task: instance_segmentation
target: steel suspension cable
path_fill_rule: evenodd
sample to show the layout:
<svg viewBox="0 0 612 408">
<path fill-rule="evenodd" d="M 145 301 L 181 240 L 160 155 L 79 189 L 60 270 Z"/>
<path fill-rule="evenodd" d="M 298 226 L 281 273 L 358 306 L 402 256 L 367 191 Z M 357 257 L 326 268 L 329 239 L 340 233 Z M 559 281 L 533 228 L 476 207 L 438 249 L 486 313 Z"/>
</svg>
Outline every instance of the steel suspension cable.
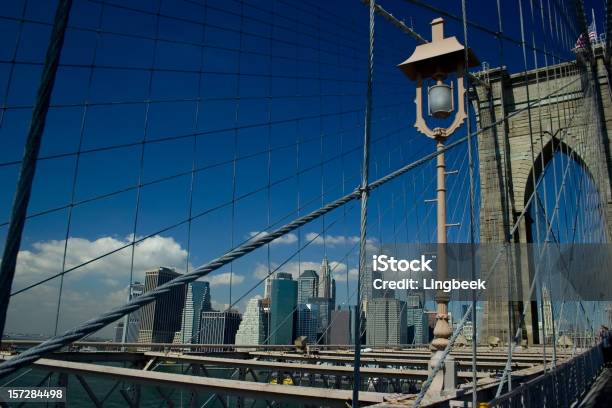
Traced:
<svg viewBox="0 0 612 408">
<path fill-rule="evenodd" d="M 475 281 L 475 253 L 474 214 L 474 199 L 475 195 L 474 176 L 474 164 L 472 154 L 471 123 L 469 112 L 470 106 L 468 94 L 466 91 L 464 103 L 468 111 L 467 124 L 466 122 L 468 139 L 467 138 L 468 160 L 469 190 L 469 221 L 470 223 L 469 234 L 471 266 L 471 279 Z M 477 339 L 476 341 L 477 325 L 476 306 L 477 302 L 476 291 L 472 289 L 472 299 L 471 303 L 472 311 L 472 389 L 472 406 L 477 407 Z M 462 0 L 461 4 L 462 8 L 462 16 L 464 44 L 464 68 L 467 73 L 469 65 L 468 63 L 469 57 L 466 0 Z M 467 83 L 466 89 L 470 90 L 470 77 L 466 74 L 464 79 Z"/>
<path fill-rule="evenodd" d="M 94 73 L 93 63 L 89 70 L 88 75 L 88 81 L 86 91 L 86 97 L 82 113 L 77 150 L 73 171 L 70 198 L 70 202 L 68 210 L 66 230 L 64 237 L 64 245 L 62 257 L 62 263 L 61 267 L 62 273 L 66 268 L 68 245 L 72 224 L 73 213 L 77 187 L 77 182 L 79 173 L 81 157 L 80 152 L 82 148 L 85 134 L 86 121 L 89 108 L 87 102 L 90 98 L 91 91 Z M 61 300 L 63 291 L 64 279 L 64 275 L 61 275 L 58 293 L 58 297 L 55 318 L 54 330 L 53 334 L 57 336 L 61 309 Z M 101 34 L 97 33 L 92 56 L 92 62 L 96 60 Z M 105 8 L 101 5 L 98 17 L 98 28 L 101 27 Z"/>
<path fill-rule="evenodd" d="M 362 179 L 359 194 L 361 203 L 360 226 L 360 235 L 359 260 L 357 284 L 357 296 L 356 300 L 357 304 L 355 315 L 354 364 L 352 398 L 352 408 L 359 408 L 359 393 L 361 385 L 360 374 L 361 333 L 362 321 L 362 276 L 365 272 L 366 268 L 367 220 L 368 210 L 368 197 L 371 189 L 368 178 L 370 165 L 369 156 L 371 123 L 372 105 L 372 96 L 374 65 L 375 15 L 375 0 L 370 0 L 369 11 L 369 38 L 366 105 L 365 109 L 363 155 L 362 172 Z"/>
<path fill-rule="evenodd" d="M 0 330 L 0 334 L 4 333 L 7 311 L 19 250 L 36 169 L 37 161 L 50 102 L 59 63 L 69 16 L 73 0 L 59 0 L 57 6 L 43 70 L 26 142 L 21 168 L 11 214 L 10 222 L 0 268 Z"/>
</svg>

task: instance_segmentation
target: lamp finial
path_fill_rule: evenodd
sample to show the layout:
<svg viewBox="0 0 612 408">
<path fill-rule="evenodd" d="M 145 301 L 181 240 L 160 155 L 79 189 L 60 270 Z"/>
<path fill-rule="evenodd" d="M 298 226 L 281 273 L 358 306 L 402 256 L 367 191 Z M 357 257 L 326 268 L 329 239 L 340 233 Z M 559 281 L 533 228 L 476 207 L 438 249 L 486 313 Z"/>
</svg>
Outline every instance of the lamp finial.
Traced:
<svg viewBox="0 0 612 408">
<path fill-rule="evenodd" d="M 435 42 L 440 41 L 444 39 L 444 20 L 441 18 L 437 18 L 431 21 L 433 22 L 429 23 L 431 24 L 432 32 L 432 42 Z"/>
</svg>

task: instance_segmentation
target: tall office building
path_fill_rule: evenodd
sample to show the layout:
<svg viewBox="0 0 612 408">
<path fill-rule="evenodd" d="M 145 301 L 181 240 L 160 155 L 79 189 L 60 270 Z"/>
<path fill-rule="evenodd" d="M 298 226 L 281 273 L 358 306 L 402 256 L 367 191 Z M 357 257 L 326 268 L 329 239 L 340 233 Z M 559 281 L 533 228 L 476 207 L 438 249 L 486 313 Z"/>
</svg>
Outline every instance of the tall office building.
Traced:
<svg viewBox="0 0 612 408">
<path fill-rule="evenodd" d="M 124 323 L 123 321 L 119 321 L 115 327 L 115 329 L 114 342 L 118 343 L 122 342 L 124 330 Z"/>
<path fill-rule="evenodd" d="M 238 330 L 236 334 L 236 339 L 235 343 L 238 345 L 255 345 L 264 344 L 268 334 L 268 314 L 264 307 L 263 299 L 251 298 L 248 303 Z"/>
<path fill-rule="evenodd" d="M 180 330 L 182 313 L 185 297 L 185 291 L 183 287 L 176 287 L 167 294 L 152 302 L 142 307 L 142 312 L 139 329 L 138 343 L 172 343 L 176 332 Z M 171 269 L 161 267 L 155 270 L 146 272 L 145 277 L 144 292 L 146 293 L 179 276 L 180 274 Z"/>
<path fill-rule="evenodd" d="M 296 321 L 296 336 L 306 336 L 309 343 L 314 343 L 318 340 L 319 316 L 319 310 L 318 305 L 309 303 L 311 299 L 316 298 L 319 290 L 319 277 L 315 270 L 305 270 L 300 275 L 298 279 L 297 310 Z"/>
<path fill-rule="evenodd" d="M 409 344 L 426 344 L 429 342 L 427 317 L 424 312 L 422 298 L 421 294 L 417 294 L 415 295 L 408 295 L 406 303 L 407 327 L 408 327 L 407 342 Z"/>
<path fill-rule="evenodd" d="M 123 318 L 123 324 L 122 343 L 134 343 L 138 341 L 140 321 L 143 307 L 130 313 Z M 128 301 L 141 295 L 144 293 L 144 285 L 139 282 L 133 282 L 128 289 Z"/>
<path fill-rule="evenodd" d="M 306 304 L 310 298 L 314 298 L 318 296 L 319 277 L 317 273 L 313 270 L 304 270 L 298 279 L 298 296 L 297 300 L 298 304 Z"/>
<path fill-rule="evenodd" d="M 293 280 L 291 274 L 282 274 L 278 273 L 271 281 L 270 298 L 270 303 L 269 344 L 277 345 L 292 344 L 294 337 L 294 324 L 295 310 L 297 302 L 297 282 Z"/>
<path fill-rule="evenodd" d="M 264 299 L 270 299 L 272 279 L 292 279 L 292 275 L 290 273 L 282 272 L 276 272 L 268 277 L 265 281 L 264 295 Z"/>
<path fill-rule="evenodd" d="M 323 257 L 319 275 L 319 282 L 318 297 L 325 298 L 332 298 L 332 293 L 331 272 L 329 264 L 327 257 Z"/>
<path fill-rule="evenodd" d="M 327 257 L 323 257 L 318 278 L 318 286 L 316 290 L 312 289 L 307 292 L 309 293 L 298 294 L 301 303 L 307 303 L 315 306 L 318 312 L 317 323 L 317 341 L 323 344 L 327 344 L 329 339 L 329 332 L 328 328 L 331 316 L 331 312 L 335 309 L 335 304 L 336 288 L 335 281 L 331 276 L 332 272 Z M 313 271 L 305 271 L 304 274 L 308 273 L 312 280 L 308 283 L 315 283 L 311 277 L 317 273 Z M 310 295 L 309 299 L 306 295 Z"/>
<path fill-rule="evenodd" d="M 384 297 L 385 290 L 381 289 L 375 289 L 373 286 L 373 281 L 376 279 L 382 279 L 383 275 L 381 272 L 372 270 L 372 266 L 371 262 L 366 262 L 364 270 L 361 281 L 362 281 L 362 300 L 366 303 L 373 299 L 378 298 Z"/>
<path fill-rule="evenodd" d="M 297 324 L 296 337 L 301 336 L 307 336 L 307 342 L 311 344 L 316 343 L 318 339 L 319 329 L 319 307 L 317 304 L 307 303 L 305 304 L 297 304 Z"/>
<path fill-rule="evenodd" d="M 407 307 L 406 310 L 408 333 L 407 338 L 407 344 L 425 344 L 429 343 L 428 319 L 422 308 L 413 308 Z"/>
<path fill-rule="evenodd" d="M 379 299 L 374 299 L 369 302 L 367 313 L 367 344 L 373 346 L 380 346 L 406 344 L 407 332 L 407 316 L 405 312 L 405 302 L 395 299 L 381 298 Z"/>
<path fill-rule="evenodd" d="M 270 298 L 271 288 L 271 283 L 273 276 L 273 274 L 265 279 L 264 286 L 264 299 L 268 299 Z"/>
<path fill-rule="evenodd" d="M 328 327 L 330 323 L 331 319 L 331 314 L 333 310 L 332 298 L 326 298 L 318 297 L 316 298 L 311 298 L 309 303 L 317 306 L 318 312 L 318 317 L 317 321 L 318 325 L 317 331 L 318 335 L 318 342 L 321 344 L 328 344 L 329 338 L 329 332 Z"/>
<path fill-rule="evenodd" d="M 543 337 L 540 338 L 549 344 L 552 340 L 553 334 L 553 319 L 552 304 L 549 291 L 546 287 L 542 287 L 542 310 L 543 308 L 542 318 L 544 323 L 543 330 Z"/>
<path fill-rule="evenodd" d="M 331 311 L 335 310 L 336 308 L 336 283 L 335 279 L 332 278 L 331 281 Z"/>
<path fill-rule="evenodd" d="M 466 321 L 461 332 L 467 341 L 472 342 L 474 338 L 478 339 L 477 333 L 474 333 L 474 329 L 473 310 L 467 316 Z M 470 305 L 461 305 L 461 314 L 459 320 L 463 319 L 466 314 L 468 310 Z M 476 310 L 477 314 L 476 315 L 478 323 L 481 317 L 478 313 L 481 309 L 481 307 L 477 305 Z M 480 324 L 477 325 L 479 328 Z"/>
<path fill-rule="evenodd" d="M 190 344 L 196 342 L 198 337 L 199 320 L 201 315 L 202 310 L 208 311 L 212 310 L 211 304 L 210 289 L 209 281 L 195 281 L 187 285 L 185 306 L 184 306 L 182 318 L 181 331 L 176 334 L 175 343 L 185 343 Z"/>
<path fill-rule="evenodd" d="M 356 306 L 340 306 L 338 310 L 334 310 L 331 314 L 331 324 L 329 330 L 329 344 L 337 345 L 354 344 L 354 322 Z"/>
<path fill-rule="evenodd" d="M 470 321 L 465 323 L 462 329 L 462 333 L 465 338 L 470 342 L 472 342 L 473 341 L 474 329 L 473 323 Z"/>
<path fill-rule="evenodd" d="M 225 311 L 202 311 L 201 314 L 199 332 L 199 343 L 204 344 L 236 344 L 236 334 L 239 328 L 241 321 L 241 315 L 236 309 L 229 309 Z"/>
</svg>

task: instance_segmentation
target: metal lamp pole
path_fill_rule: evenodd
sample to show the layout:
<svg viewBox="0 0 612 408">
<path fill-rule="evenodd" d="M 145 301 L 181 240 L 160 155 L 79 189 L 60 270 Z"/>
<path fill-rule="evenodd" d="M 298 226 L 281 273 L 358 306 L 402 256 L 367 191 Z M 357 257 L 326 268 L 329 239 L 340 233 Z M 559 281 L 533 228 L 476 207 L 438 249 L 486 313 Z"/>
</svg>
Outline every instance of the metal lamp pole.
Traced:
<svg viewBox="0 0 612 408">
<path fill-rule="evenodd" d="M 437 195 L 436 199 L 437 209 L 437 242 L 438 246 L 437 255 L 437 279 L 441 281 L 447 280 L 448 276 L 446 252 L 447 234 L 446 211 L 446 188 L 445 184 L 446 170 L 444 148 L 444 137 L 436 137 L 436 144 L 437 151 L 440 152 L 437 156 Z M 448 310 L 449 296 L 440 289 L 436 294 L 437 311 L 436 318 L 436 322 L 433 333 L 434 337 L 430 347 L 433 353 L 430 362 L 430 368 L 432 369 L 437 366 L 443 351 L 447 345 L 452 332 L 448 319 Z M 432 390 L 441 391 L 443 387 L 443 372 L 439 372 L 434 381 L 431 388 Z"/>
<path fill-rule="evenodd" d="M 465 93 L 463 78 L 469 67 L 477 66 L 480 62 L 470 49 L 466 49 L 455 37 L 444 37 L 444 19 L 436 18 L 431 23 L 432 41 L 418 46 L 407 60 L 397 66 L 409 78 L 415 82 L 416 88 L 415 104 L 416 108 L 415 128 L 428 137 L 436 141 L 437 161 L 437 279 L 443 281 L 448 279 L 447 258 L 447 247 L 446 192 L 445 181 L 446 171 L 444 149 L 444 140 L 455 132 L 467 118 L 464 99 Z M 433 370 L 438 366 L 452 333 L 449 323 L 448 304 L 451 297 L 440 289 L 436 294 L 437 309 L 433 340 L 430 347 L 432 354 L 429 367 Z M 436 119 L 450 118 L 454 110 L 454 118 L 447 128 L 430 128 L 423 116 L 423 102 L 422 94 L 423 80 L 436 79 L 436 85 L 428 88 L 428 107 L 429 115 Z M 430 393 L 441 392 L 445 386 L 454 387 L 454 380 L 449 377 L 449 384 L 444 384 L 444 371 L 438 371 L 429 388 Z M 457 106 L 456 110 L 453 101 L 454 86 L 443 83 L 451 73 L 456 73 Z"/>
</svg>

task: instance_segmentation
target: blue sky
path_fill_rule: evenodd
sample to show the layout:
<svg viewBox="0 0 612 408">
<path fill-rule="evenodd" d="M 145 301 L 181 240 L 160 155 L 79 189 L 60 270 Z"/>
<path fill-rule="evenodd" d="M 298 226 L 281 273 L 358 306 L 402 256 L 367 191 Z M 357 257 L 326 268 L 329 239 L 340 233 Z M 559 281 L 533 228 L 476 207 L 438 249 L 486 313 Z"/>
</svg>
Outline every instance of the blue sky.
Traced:
<svg viewBox="0 0 612 408">
<path fill-rule="evenodd" d="M 216 257 L 268 226 L 301 215 L 352 190 L 359 184 L 367 71 L 368 9 L 357 1 L 311 2 L 197 1 L 76 1 L 74 5 L 46 126 L 29 214 L 62 208 L 27 220 L 14 291 L 61 271 L 65 237 L 69 235 L 65 269 L 130 243 L 132 237 L 155 236 L 135 249 L 132 268 L 132 247 L 65 276 L 60 330 L 122 301 L 128 281 L 141 277 L 144 270 L 164 264 L 184 270 Z M 0 242 L 4 241 L 17 173 L 55 6 L 53 1 L 6 2 L 0 9 L 0 99 L 5 107 L 0 126 Z M 337 264 L 339 304 L 353 294 L 359 210 L 356 202 L 211 275 L 213 300 L 221 307 L 230 301 L 229 276 L 233 277 L 232 302 L 252 287 L 269 268 L 288 260 L 283 269 L 297 271 L 319 264 L 324 254 Z M 414 131 L 413 85 L 394 67 L 410 55 L 416 43 L 381 18 L 376 20 L 371 179 L 375 179 L 434 150 L 433 143 Z M 434 197 L 433 163 L 429 163 L 372 193 L 369 218 L 371 242 L 432 241 L 435 236 L 434 210 L 422 200 Z M 52 332 L 59 282 L 57 277 L 12 303 L 12 328 L 24 331 L 34 320 L 42 332 Z M 468 236 L 466 145 L 447 154 L 448 166 L 461 172 L 449 178 L 449 222 L 461 222 L 463 226 L 449 232 L 449 240 L 465 242 Z M 506 42 L 501 53 L 498 40 L 470 27 L 467 39 L 479 58 L 493 66 L 505 64 L 512 73 L 524 69 L 520 46 Z M 535 0 L 535 25 L 531 24 L 528 0 L 523 2 L 528 39 L 565 59 L 571 57 L 567 44 L 576 41 L 572 33 L 562 38 L 539 27 L 539 0 Z M 381 4 L 428 39 L 434 13 L 404 1 L 388 1 Z M 495 31 L 497 23 L 495 1 L 468 1 L 469 19 Z M 502 1 L 503 31 L 510 37 L 521 39 L 516 2 Z M 447 18 L 446 33 L 463 41 L 462 26 Z M 460 14 L 461 2 L 435 1 L 453 14 Z M 321 237 L 297 254 L 298 247 L 325 230 Z M 528 51 L 527 68 L 535 67 L 532 51 Z M 248 296 L 264 293 L 261 286 Z M 601 11 L 601 1 L 591 5 Z M 545 63 L 541 53 L 536 64 Z M 72 211 L 65 205 L 77 202 Z M 465 135 L 465 126 L 455 137 Z"/>
</svg>

